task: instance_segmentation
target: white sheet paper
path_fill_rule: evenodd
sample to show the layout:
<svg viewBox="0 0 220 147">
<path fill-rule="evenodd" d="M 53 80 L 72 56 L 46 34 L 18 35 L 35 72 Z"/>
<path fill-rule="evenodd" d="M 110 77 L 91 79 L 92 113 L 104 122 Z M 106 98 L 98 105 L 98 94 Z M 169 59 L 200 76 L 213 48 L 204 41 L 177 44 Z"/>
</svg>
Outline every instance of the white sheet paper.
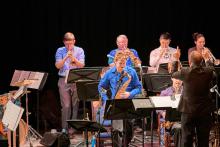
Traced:
<svg viewBox="0 0 220 147">
<path fill-rule="evenodd" d="M 20 81 L 20 85 L 25 86 L 27 86 L 27 88 L 38 89 L 40 88 L 41 84 L 43 79 L 46 74 L 47 73 L 41 72 L 27 71 L 19 70 L 15 70 L 15 71 L 12 78 L 10 85 L 11 86 L 18 86 L 17 82 L 18 84 Z"/>
<path fill-rule="evenodd" d="M 171 96 L 153 96 L 149 97 L 151 101 L 154 105 L 156 107 L 168 107 L 177 108 L 180 100 L 180 94 L 176 95 L 175 96 L 175 100 L 173 100 L 172 101 Z"/>
<path fill-rule="evenodd" d="M 22 115 L 24 111 L 24 109 L 23 108 L 16 105 L 11 101 L 9 100 L 7 104 L 6 105 L 6 109 L 3 116 L 2 121 L 5 126 L 12 131 L 15 131 L 20 121 Z"/>
<path fill-rule="evenodd" d="M 140 108 L 152 108 L 153 107 L 149 100 L 150 99 L 132 99 L 133 104 L 135 108 L 135 110 L 139 109 Z"/>
<path fill-rule="evenodd" d="M 28 79 L 32 81 L 32 84 L 28 85 L 28 88 L 37 89 L 39 89 L 41 82 L 44 76 L 44 73 L 40 72 L 31 72 L 29 78 Z"/>
</svg>

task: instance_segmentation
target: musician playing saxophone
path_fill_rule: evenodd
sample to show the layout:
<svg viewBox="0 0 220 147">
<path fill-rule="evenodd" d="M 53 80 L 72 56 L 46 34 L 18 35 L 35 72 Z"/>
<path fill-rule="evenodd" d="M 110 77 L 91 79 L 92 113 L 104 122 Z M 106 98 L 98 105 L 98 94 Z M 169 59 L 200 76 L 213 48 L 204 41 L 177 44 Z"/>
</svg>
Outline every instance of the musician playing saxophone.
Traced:
<svg viewBox="0 0 220 147">
<path fill-rule="evenodd" d="M 141 61 L 138 55 L 138 52 L 134 49 L 132 49 L 128 48 L 128 39 L 126 35 L 122 34 L 118 36 L 116 40 L 117 48 L 118 49 L 115 49 L 111 50 L 109 54 L 107 55 L 108 59 L 108 63 L 110 67 L 114 66 L 114 61 L 115 53 L 116 55 L 117 51 L 121 51 L 125 52 L 125 53 L 127 56 L 126 61 L 126 65 L 129 66 L 135 67 L 139 67 L 141 63 Z"/>
<path fill-rule="evenodd" d="M 191 53 L 191 52 L 196 50 L 197 51 L 201 54 L 202 54 L 203 60 L 201 64 L 204 66 L 205 66 L 205 63 L 210 66 L 214 65 L 218 65 L 220 64 L 220 60 L 215 58 L 210 49 L 206 47 L 205 46 L 205 38 L 203 34 L 199 33 L 195 32 L 197 33 L 193 33 L 193 38 L 195 45 L 195 46 L 189 49 L 188 52 L 188 60 L 189 58 L 189 57 Z"/>
<path fill-rule="evenodd" d="M 115 66 L 111 68 L 106 72 L 104 76 L 100 81 L 98 87 L 99 92 L 102 98 L 103 104 L 104 106 L 107 99 L 108 99 L 106 91 L 110 88 L 111 94 L 111 98 L 109 99 L 115 99 L 116 94 L 117 96 L 118 94 L 121 99 L 132 98 L 136 95 L 141 93 L 142 86 L 140 82 L 136 72 L 132 67 L 128 66 L 126 66 L 126 55 L 122 52 L 117 52 L 116 57 L 115 55 L 114 62 Z M 126 135 L 126 144 L 127 146 L 132 137 L 132 131 L 131 127 L 132 125 L 129 119 L 126 123 L 127 130 Z M 123 129 L 119 129 L 123 127 L 123 123 L 118 123 L 120 122 L 114 123 L 114 122 L 118 120 L 114 120 L 113 123 L 113 126 L 116 131 L 116 127 L 117 129 L 116 133 L 117 132 L 123 132 Z M 116 146 L 122 147 L 122 142 L 118 141 Z M 130 79 L 129 83 L 126 82 Z M 117 124 L 117 126 L 114 125 L 115 124 Z M 120 92 L 119 94 L 117 93 Z"/>
</svg>

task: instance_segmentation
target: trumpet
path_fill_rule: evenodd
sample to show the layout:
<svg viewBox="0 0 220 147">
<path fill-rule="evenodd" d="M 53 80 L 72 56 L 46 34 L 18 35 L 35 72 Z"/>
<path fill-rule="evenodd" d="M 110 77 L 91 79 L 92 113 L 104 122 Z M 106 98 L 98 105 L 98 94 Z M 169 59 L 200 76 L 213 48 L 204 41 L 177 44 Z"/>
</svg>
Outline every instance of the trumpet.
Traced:
<svg viewBox="0 0 220 147">
<path fill-rule="evenodd" d="M 130 57 L 131 60 L 135 67 L 140 67 L 141 66 L 141 62 L 139 58 L 135 56 L 133 52 L 128 48 L 125 48 L 125 53 L 128 59 Z"/>
<path fill-rule="evenodd" d="M 215 58 L 215 57 L 208 48 L 204 47 L 202 51 L 202 53 L 204 56 L 207 52 L 210 60 L 211 59 L 213 61 L 214 65 L 219 65 L 220 64 L 220 60 Z"/>
<path fill-rule="evenodd" d="M 67 56 L 68 54 L 69 61 L 69 65 L 73 66 L 75 63 L 74 59 L 73 61 L 73 56 L 72 51 L 68 51 Z"/>
</svg>

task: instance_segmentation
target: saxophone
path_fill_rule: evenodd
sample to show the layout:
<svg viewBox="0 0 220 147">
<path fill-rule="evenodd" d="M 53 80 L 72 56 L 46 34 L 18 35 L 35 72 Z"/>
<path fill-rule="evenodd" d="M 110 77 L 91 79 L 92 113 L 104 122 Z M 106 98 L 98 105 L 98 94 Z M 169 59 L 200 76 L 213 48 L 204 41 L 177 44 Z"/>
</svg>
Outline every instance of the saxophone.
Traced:
<svg viewBox="0 0 220 147">
<path fill-rule="evenodd" d="M 128 78 L 128 80 L 124 82 L 124 84 L 120 87 L 115 96 L 115 99 L 122 99 L 121 96 L 122 93 L 126 92 L 126 90 L 128 86 L 129 85 L 131 80 L 131 76 L 127 73 L 125 73 Z"/>
</svg>

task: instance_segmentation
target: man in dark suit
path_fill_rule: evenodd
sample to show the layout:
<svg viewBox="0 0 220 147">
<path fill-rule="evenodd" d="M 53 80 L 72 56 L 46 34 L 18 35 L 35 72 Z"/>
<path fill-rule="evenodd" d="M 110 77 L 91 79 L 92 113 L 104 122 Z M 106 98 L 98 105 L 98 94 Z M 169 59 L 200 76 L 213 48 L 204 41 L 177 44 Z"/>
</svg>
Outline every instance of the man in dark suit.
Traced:
<svg viewBox="0 0 220 147">
<path fill-rule="evenodd" d="M 199 147 L 209 147 L 209 133 L 211 128 L 212 122 L 211 112 L 215 111 L 215 104 L 212 99 L 210 95 L 210 89 L 213 83 L 215 76 L 214 72 L 214 68 L 210 66 L 200 66 L 203 59 L 201 54 L 197 51 L 193 51 L 190 55 L 189 60 L 190 67 L 181 69 L 182 70 L 172 73 L 172 77 L 183 81 L 183 90 L 181 98 L 178 109 L 181 113 L 181 126 L 182 136 L 181 145 L 184 147 L 193 147 L 193 138 L 195 134 L 197 138 L 197 142 Z"/>
</svg>

